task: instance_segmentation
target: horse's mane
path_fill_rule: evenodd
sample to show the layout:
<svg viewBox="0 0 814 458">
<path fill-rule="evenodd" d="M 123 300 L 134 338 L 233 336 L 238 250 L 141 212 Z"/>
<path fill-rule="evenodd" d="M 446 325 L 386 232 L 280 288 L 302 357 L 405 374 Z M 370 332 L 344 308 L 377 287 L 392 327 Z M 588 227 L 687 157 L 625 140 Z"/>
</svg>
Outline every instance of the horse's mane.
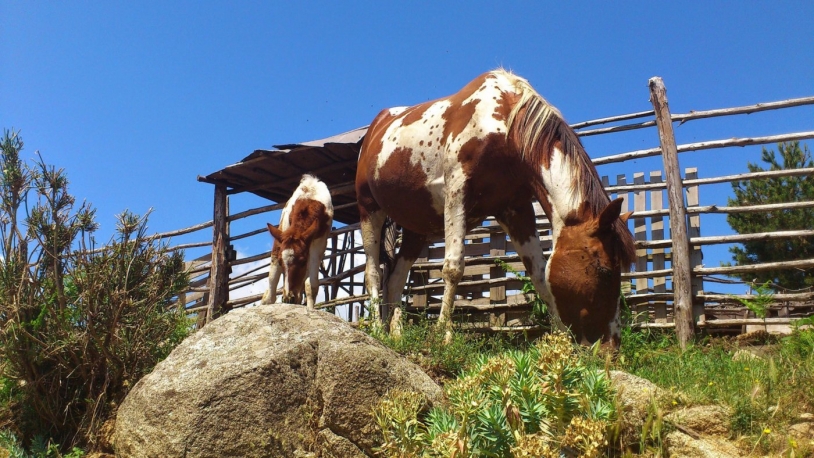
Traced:
<svg viewBox="0 0 814 458">
<path fill-rule="evenodd" d="M 545 100 L 526 80 L 503 69 L 495 71 L 502 73 L 513 82 L 520 99 L 514 104 L 507 121 L 508 130 L 518 142 L 524 159 L 538 167 L 550 163 L 555 144 L 559 142 L 562 152 L 574 163 L 576 172 L 572 176 L 573 181 L 570 186 L 583 192 L 573 193 L 588 203 L 594 216 L 598 216 L 608 203 L 609 199 L 593 164 L 575 131 L 567 124 L 559 110 Z M 622 263 L 629 266 L 635 259 L 635 248 L 633 238 L 625 223 L 618 219 L 613 225 L 620 242 L 616 252 Z M 581 202 L 573 202 L 574 208 L 578 208 Z"/>
</svg>

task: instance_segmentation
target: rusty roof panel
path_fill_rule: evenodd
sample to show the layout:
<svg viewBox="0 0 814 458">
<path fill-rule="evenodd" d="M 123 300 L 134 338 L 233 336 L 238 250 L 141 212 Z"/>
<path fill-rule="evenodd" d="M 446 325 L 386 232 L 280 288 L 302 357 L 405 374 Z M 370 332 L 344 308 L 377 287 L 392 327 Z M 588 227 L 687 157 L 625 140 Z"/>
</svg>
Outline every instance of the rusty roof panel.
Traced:
<svg viewBox="0 0 814 458">
<path fill-rule="evenodd" d="M 301 176 L 306 173 L 314 174 L 331 189 L 334 206 L 339 208 L 335 212 L 334 219 L 345 224 L 358 223 L 358 211 L 355 205 L 356 197 L 352 186 L 355 178 L 357 159 L 367 127 L 363 127 L 324 139 L 300 143 L 275 146 L 276 150 L 256 150 L 239 162 L 204 177 L 199 177 L 199 181 L 225 185 L 228 193 L 250 192 L 274 202 L 281 203 L 287 201 L 299 183 Z"/>
</svg>

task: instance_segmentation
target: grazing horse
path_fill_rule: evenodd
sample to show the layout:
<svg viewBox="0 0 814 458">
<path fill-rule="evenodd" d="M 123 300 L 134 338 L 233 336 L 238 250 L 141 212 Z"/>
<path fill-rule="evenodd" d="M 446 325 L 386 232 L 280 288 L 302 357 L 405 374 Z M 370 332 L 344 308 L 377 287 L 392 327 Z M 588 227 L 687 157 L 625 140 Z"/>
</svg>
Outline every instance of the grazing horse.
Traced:
<svg viewBox="0 0 814 458">
<path fill-rule="evenodd" d="M 593 166 L 578 137 L 555 108 L 542 98 L 526 80 L 501 69 L 483 74 L 451 96 L 413 106 L 383 110 L 371 123 L 361 148 L 356 177 L 356 187 L 366 259 L 367 288 L 375 302 L 380 296 L 379 247 L 382 225 L 387 215 L 403 227 L 402 244 L 396 263 L 384 289 L 384 304 L 398 303 L 410 269 L 429 237 L 444 235 L 445 255 L 442 272 L 445 287 L 438 324 L 449 326 L 456 288 L 464 273 L 464 243 L 466 232 L 493 215 L 512 240 L 538 293 L 545 300 L 558 327 L 569 327 L 579 343 L 600 341 L 618 347 L 620 337 L 619 320 L 621 271 L 628 270 L 635 257 L 634 241 L 626 224 L 629 213 L 620 216 L 622 199 L 610 201 Z M 532 198 L 539 200 L 552 226 L 554 247 L 547 263 L 535 222 Z"/>
<path fill-rule="evenodd" d="M 282 210 L 279 228 L 267 223 L 268 229 L 274 239 L 269 274 L 269 287 L 262 299 L 261 304 L 273 304 L 276 300 L 277 286 L 280 275 L 284 273 L 283 301 L 287 303 L 301 303 L 304 289 L 308 308 L 313 308 L 319 285 L 318 280 L 319 267 L 325 251 L 333 217 L 333 207 L 330 193 L 326 185 L 315 177 L 310 175 L 304 175 L 299 185 Z"/>
</svg>

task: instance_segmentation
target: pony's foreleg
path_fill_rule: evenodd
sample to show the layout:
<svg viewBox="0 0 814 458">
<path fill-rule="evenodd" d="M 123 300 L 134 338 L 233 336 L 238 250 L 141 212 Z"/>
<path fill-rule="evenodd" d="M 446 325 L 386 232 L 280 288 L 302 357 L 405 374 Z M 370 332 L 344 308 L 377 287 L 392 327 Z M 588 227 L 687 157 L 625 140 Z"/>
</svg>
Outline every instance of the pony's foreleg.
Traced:
<svg viewBox="0 0 814 458">
<path fill-rule="evenodd" d="M 365 280 L 367 289 L 370 296 L 371 309 L 370 311 L 372 318 L 381 324 L 380 305 L 380 286 L 381 270 L 379 264 L 379 260 L 381 236 L 381 231 L 386 216 L 383 211 L 379 210 L 362 216 L 360 224 L 361 228 L 363 245 L 366 258 Z"/>
<path fill-rule="evenodd" d="M 270 263 L 268 279 L 268 288 L 261 300 L 261 304 L 272 304 L 276 302 L 277 294 L 277 286 L 283 270 L 278 257 L 273 249 L 270 259 Z"/>
<path fill-rule="evenodd" d="M 462 192 L 447 196 L 447 205 L 444 212 L 445 232 L 445 257 L 442 271 L 445 287 L 437 327 L 446 329 L 445 342 L 451 341 L 451 318 L 457 286 L 463 276 L 464 266 L 464 243 L 466 232 L 466 223 L 462 198 Z"/>
<path fill-rule="evenodd" d="M 391 305 L 392 309 L 390 320 L 390 330 L 392 335 L 400 335 L 401 317 L 401 310 L 399 306 L 401 303 L 401 298 L 410 270 L 426 244 L 426 236 L 415 233 L 403 228 L 401 246 L 397 255 L 395 265 L 387 281 L 387 285 L 385 289 L 385 302 Z"/>
<path fill-rule="evenodd" d="M 328 234 L 312 241 L 309 252 L 308 267 L 308 280 L 305 286 L 307 309 L 314 309 L 316 299 L 319 289 L 319 268 L 321 265 L 327 244 Z"/>
<path fill-rule="evenodd" d="M 546 279 L 546 260 L 544 254 L 544 247 L 536 227 L 536 221 L 533 206 L 530 204 L 508 209 L 496 219 L 513 241 L 516 250 L 522 261 L 536 291 L 546 304 L 554 325 L 560 329 L 564 329 L 558 311 L 556 301 Z"/>
</svg>

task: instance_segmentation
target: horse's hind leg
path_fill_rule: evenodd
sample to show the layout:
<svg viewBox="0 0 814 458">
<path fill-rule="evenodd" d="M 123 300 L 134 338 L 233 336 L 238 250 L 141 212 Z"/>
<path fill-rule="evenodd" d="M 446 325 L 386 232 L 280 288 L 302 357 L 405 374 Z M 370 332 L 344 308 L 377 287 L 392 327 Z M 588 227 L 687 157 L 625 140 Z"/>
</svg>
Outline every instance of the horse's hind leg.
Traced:
<svg viewBox="0 0 814 458">
<path fill-rule="evenodd" d="M 380 313 L 379 307 L 381 270 L 379 264 L 379 260 L 381 236 L 381 230 L 385 220 L 386 216 L 383 211 L 379 210 L 369 213 L 364 212 L 360 207 L 361 219 L 361 228 L 363 245 L 366 258 L 366 273 L 365 277 L 367 290 L 370 297 L 371 310 L 370 311 L 372 317 L 381 324 L 382 319 Z"/>
<path fill-rule="evenodd" d="M 400 311 L 401 297 L 411 268 L 420 254 L 426 243 L 427 237 L 402 228 L 402 241 L 401 246 L 397 255 L 394 267 L 387 281 L 385 289 L 385 303 L 391 306 L 392 312 L 389 320 L 391 333 L 395 335 L 400 334 Z M 383 317 L 385 320 L 389 317 Z"/>
<path fill-rule="evenodd" d="M 536 227 L 536 219 L 533 207 L 530 201 L 528 204 L 517 205 L 509 208 L 496 218 L 498 222 L 508 234 L 514 243 L 515 248 L 525 266 L 527 274 L 531 279 L 535 289 L 541 297 L 545 301 L 555 326 L 562 327 L 558 312 L 556 302 L 545 279 L 546 261 L 544 254 L 544 247 Z"/>
</svg>

